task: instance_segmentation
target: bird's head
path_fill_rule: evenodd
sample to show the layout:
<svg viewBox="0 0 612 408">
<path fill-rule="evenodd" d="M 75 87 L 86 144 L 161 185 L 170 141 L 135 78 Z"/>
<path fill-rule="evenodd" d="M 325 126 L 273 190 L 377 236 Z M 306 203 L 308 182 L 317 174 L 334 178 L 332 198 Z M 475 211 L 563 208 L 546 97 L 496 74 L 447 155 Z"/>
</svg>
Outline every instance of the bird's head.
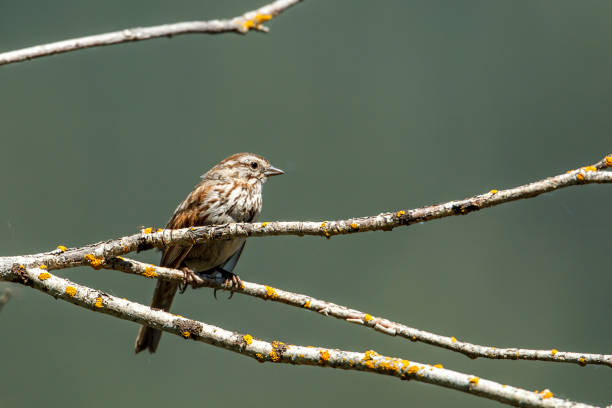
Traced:
<svg viewBox="0 0 612 408">
<path fill-rule="evenodd" d="M 268 177 L 284 174 L 283 171 L 271 165 L 270 162 L 261 156 L 251 153 L 238 153 L 227 157 L 205 174 L 201 178 L 224 179 L 232 179 L 251 184 L 265 182 Z"/>
</svg>

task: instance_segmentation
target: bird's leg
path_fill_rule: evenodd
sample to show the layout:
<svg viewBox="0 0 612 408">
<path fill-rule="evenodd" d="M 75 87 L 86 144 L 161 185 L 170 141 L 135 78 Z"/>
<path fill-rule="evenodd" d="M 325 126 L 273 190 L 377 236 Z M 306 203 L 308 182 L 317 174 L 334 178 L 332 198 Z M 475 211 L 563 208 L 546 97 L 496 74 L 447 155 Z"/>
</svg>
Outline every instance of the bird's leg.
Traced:
<svg viewBox="0 0 612 408">
<path fill-rule="evenodd" d="M 198 282 L 199 284 L 202 280 L 194 271 L 187 267 L 183 267 L 179 269 L 182 270 L 185 275 L 184 280 L 181 284 L 179 284 L 180 293 L 183 294 L 186 290 L 189 285 L 190 285 L 196 289 Z"/>
</svg>

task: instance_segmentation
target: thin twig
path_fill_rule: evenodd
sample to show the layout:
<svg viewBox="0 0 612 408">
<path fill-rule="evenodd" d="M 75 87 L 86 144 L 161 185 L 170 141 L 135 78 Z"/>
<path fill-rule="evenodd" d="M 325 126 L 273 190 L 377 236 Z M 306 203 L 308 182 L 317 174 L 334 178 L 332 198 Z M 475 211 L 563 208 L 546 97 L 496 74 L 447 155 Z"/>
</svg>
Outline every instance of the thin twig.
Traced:
<svg viewBox="0 0 612 408">
<path fill-rule="evenodd" d="M 458 340 L 454 337 L 443 336 L 414 328 L 382 318 L 306 295 L 298 294 L 264 285 L 243 281 L 243 287 L 232 291 L 266 300 L 271 300 L 339 319 L 351 323 L 362 325 L 391 336 L 399 336 L 414 341 L 418 341 L 461 353 L 471 358 L 481 357 L 494 359 L 527 360 L 573 363 L 584 366 L 588 364 L 612 366 L 612 355 L 569 352 L 554 350 L 535 350 L 527 349 L 487 347 Z M 184 272 L 174 269 L 149 264 L 122 257 L 112 257 L 101 263 L 102 268 L 117 270 L 146 277 L 184 282 Z M 209 279 L 202 279 L 197 286 L 228 290 L 221 280 Z"/>
<path fill-rule="evenodd" d="M 216 34 L 230 32 L 244 34 L 252 29 L 265 32 L 269 31 L 262 23 L 271 19 L 302 0 L 278 0 L 265 6 L 230 19 L 203 21 L 182 22 L 148 27 L 139 27 L 45 44 L 8 52 L 0 53 L 0 65 L 8 64 L 71 51 L 100 46 L 104 46 L 122 43 L 146 40 L 163 37 L 170 37 L 183 34 L 200 33 Z"/>
<path fill-rule="evenodd" d="M 251 357 L 260 362 L 268 362 L 338 368 L 348 370 L 362 371 L 397 377 L 405 380 L 409 379 L 433 384 L 487 398 L 511 405 L 527 407 L 590 407 L 588 405 L 555 398 L 549 390 L 538 393 L 501 384 L 462 373 L 446 369 L 439 365 L 435 366 L 381 355 L 372 350 L 362 353 L 319 347 L 307 347 L 288 344 L 278 341 L 268 342 L 257 339 L 248 334 L 241 334 L 158 310 L 86 287 L 52 275 L 44 269 L 15 266 L 9 272 L 5 271 L 0 272 L 1 278 L 35 288 L 52 296 L 85 308 L 149 326 L 189 339 L 195 340 Z"/>
</svg>

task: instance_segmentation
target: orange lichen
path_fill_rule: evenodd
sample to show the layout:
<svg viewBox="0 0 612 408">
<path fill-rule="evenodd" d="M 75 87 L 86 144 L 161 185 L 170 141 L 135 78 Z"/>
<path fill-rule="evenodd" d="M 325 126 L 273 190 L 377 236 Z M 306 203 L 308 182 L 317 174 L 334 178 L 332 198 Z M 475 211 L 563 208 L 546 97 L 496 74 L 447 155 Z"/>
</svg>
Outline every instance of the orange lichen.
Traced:
<svg viewBox="0 0 612 408">
<path fill-rule="evenodd" d="M 103 306 L 103 302 L 101 297 L 97 297 L 95 303 L 94 302 L 94 307 L 98 308 L 102 308 Z"/>
<path fill-rule="evenodd" d="M 281 356 L 273 349 L 269 354 L 270 357 L 273 362 L 278 362 L 281 358 Z"/>
<path fill-rule="evenodd" d="M 77 291 L 76 287 L 68 286 L 65 289 L 65 293 L 69 295 L 70 297 L 74 297 L 76 295 Z"/>
<path fill-rule="evenodd" d="M 264 356 L 260 353 L 256 353 L 256 355 L 255 356 L 258 361 L 263 363 L 264 361 Z"/>
<path fill-rule="evenodd" d="M 399 211 L 396 214 L 397 217 L 400 217 L 406 214 L 407 213 L 403 210 Z"/>
<path fill-rule="evenodd" d="M 357 223 L 354 222 L 350 224 L 350 227 L 353 229 L 358 229 L 359 227 Z"/>
<path fill-rule="evenodd" d="M 246 20 L 246 21 L 242 23 L 242 27 L 246 30 L 248 30 L 256 26 L 253 20 Z"/>
<path fill-rule="evenodd" d="M 553 356 L 557 354 L 558 350 L 554 349 L 552 349 L 551 353 Z"/>
<path fill-rule="evenodd" d="M 188 331 L 183 331 L 182 333 L 181 331 L 181 336 L 186 339 L 190 337 L 191 335 L 192 334 Z"/>
<path fill-rule="evenodd" d="M 606 156 L 605 159 L 605 165 L 608 167 L 612 167 L 612 155 L 608 156 Z"/>
<path fill-rule="evenodd" d="M 494 195 L 498 193 L 498 190 L 494 189 L 493 189 L 488 192 L 493 195 Z"/>
<path fill-rule="evenodd" d="M 455 337 L 451 337 L 451 342 L 455 343 L 457 340 Z"/>
<path fill-rule="evenodd" d="M 320 353 L 320 357 L 322 361 L 323 362 L 327 362 L 330 358 L 330 354 L 328 350 L 321 350 Z"/>
<path fill-rule="evenodd" d="M 277 294 L 275 289 L 271 287 L 266 285 L 265 287 L 266 293 L 264 296 L 264 299 L 276 299 L 278 298 L 278 294 Z"/>
<path fill-rule="evenodd" d="M 125 253 L 131 252 L 130 251 L 128 246 L 123 246 L 122 249 L 124 252 Z"/>
<path fill-rule="evenodd" d="M 62 245 L 58 245 L 60 246 L 57 246 L 57 250 L 58 248 L 61 252 L 65 252 L 67 249 L 67 247 Z"/>
<path fill-rule="evenodd" d="M 439 369 L 443 368 L 443 365 L 441 364 L 436 364 L 432 367 L 439 368 L 441 368 Z"/>
<path fill-rule="evenodd" d="M 49 279 L 51 276 L 52 275 L 46 272 L 43 272 L 39 274 L 38 279 L 42 281 Z"/>
<path fill-rule="evenodd" d="M 308 302 L 307 300 L 303 306 L 305 308 L 309 308 L 311 307 L 311 303 L 309 299 Z"/>
<path fill-rule="evenodd" d="M 582 173 L 578 173 L 577 172 L 576 177 L 579 181 L 583 181 L 585 178 L 583 174 Z"/>
<path fill-rule="evenodd" d="M 148 278 L 154 278 L 158 276 L 156 272 L 155 271 L 155 267 L 151 266 L 147 266 L 149 267 L 146 267 L 144 273 L 143 271 L 142 276 L 144 276 Z"/>
<path fill-rule="evenodd" d="M 145 234 L 149 234 L 152 233 L 153 229 L 152 227 L 148 227 L 148 228 L 143 229 L 143 233 Z"/>
<path fill-rule="evenodd" d="M 268 222 L 262 222 L 261 225 L 262 228 L 265 228 L 268 224 Z"/>
<path fill-rule="evenodd" d="M 477 385 L 479 381 L 479 377 L 471 377 L 469 380 L 470 383 L 476 385 Z"/>
<path fill-rule="evenodd" d="M 593 166 L 585 166 L 587 167 L 582 167 L 581 169 L 588 172 L 597 171 L 597 168 Z"/>
<path fill-rule="evenodd" d="M 97 270 L 101 269 L 103 258 L 98 258 L 96 257 L 92 254 L 85 254 L 84 259 L 88 262 L 91 267 Z"/>
<path fill-rule="evenodd" d="M 253 341 L 253 337 L 251 335 L 247 334 L 246 333 L 243 337 L 243 338 L 247 345 L 251 345 Z"/>
<path fill-rule="evenodd" d="M 413 335 L 411 338 L 411 341 L 416 342 L 417 341 L 417 337 Z"/>
<path fill-rule="evenodd" d="M 585 366 L 586 364 L 586 359 L 584 357 L 580 357 L 578 360 L 580 365 Z"/>
<path fill-rule="evenodd" d="M 155 231 L 158 232 L 163 232 L 163 229 L 161 228 L 159 228 Z"/>
<path fill-rule="evenodd" d="M 41 269 L 48 269 L 48 267 L 44 264 L 43 264 L 38 267 Z"/>
</svg>

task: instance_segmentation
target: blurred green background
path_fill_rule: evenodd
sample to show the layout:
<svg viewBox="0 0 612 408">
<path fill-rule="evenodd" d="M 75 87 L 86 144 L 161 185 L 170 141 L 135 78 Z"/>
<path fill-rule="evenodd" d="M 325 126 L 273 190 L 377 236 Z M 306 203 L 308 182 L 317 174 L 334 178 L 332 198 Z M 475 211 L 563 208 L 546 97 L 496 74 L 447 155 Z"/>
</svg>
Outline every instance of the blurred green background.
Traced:
<svg viewBox="0 0 612 408">
<path fill-rule="evenodd" d="M 265 184 L 262 221 L 338 219 L 417 207 L 525 183 L 594 162 L 612 151 L 612 2 L 605 0 L 409 1 L 306 1 L 271 22 L 269 35 L 192 35 L 86 50 L 0 67 L 1 159 L 0 255 L 24 254 L 83 244 L 135 233 L 139 226 L 163 226 L 176 206 L 211 166 L 229 154 L 246 150 L 261 154 L 288 173 Z M 236 270 L 243 279 L 316 296 L 427 330 L 484 345 L 552 349 L 610 354 L 611 214 L 612 185 L 580 186 L 471 214 L 394 230 L 326 239 L 289 237 L 252 238 Z M 0 313 L 1 335 L 0 407 L 63 406 L 244 406 L 397 405 L 487 407 L 497 403 L 433 386 L 363 373 L 259 363 L 231 352 L 165 335 L 157 355 L 133 355 L 136 324 L 84 310 L 24 287 L 12 286 L 14 297 Z M 612 401 L 612 369 L 537 362 L 476 360 L 280 305 L 242 296 L 215 301 L 210 290 L 204 289 L 178 297 L 173 312 L 265 339 L 362 351 L 367 349 L 465 372 L 531 390 L 549 388 L 558 396 L 602 405 Z M 6 51 L 42 43 L 136 26 L 234 16 L 262 5 L 264 1 L 87 1 L 67 0 L 24 2 L 4 0 L 0 2 L 0 50 Z M 63 277 L 148 304 L 155 282 L 115 272 L 80 268 L 59 272 Z M 160 253 L 148 251 L 138 258 L 157 263 Z"/>
</svg>

